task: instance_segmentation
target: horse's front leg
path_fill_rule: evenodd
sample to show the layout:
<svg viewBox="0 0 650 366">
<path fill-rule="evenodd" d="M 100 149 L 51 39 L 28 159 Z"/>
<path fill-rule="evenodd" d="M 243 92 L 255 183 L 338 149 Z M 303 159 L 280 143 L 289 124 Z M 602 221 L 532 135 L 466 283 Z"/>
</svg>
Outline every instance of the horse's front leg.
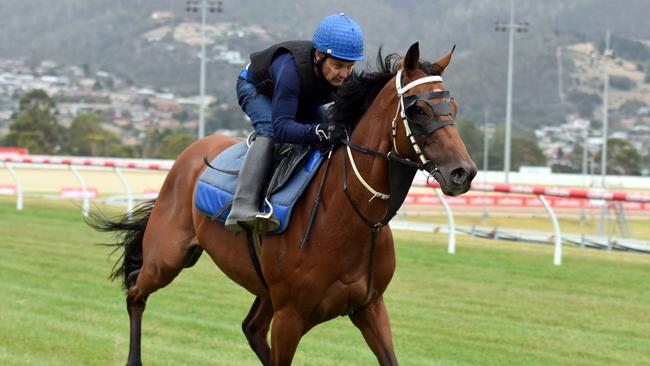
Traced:
<svg viewBox="0 0 650 366">
<path fill-rule="evenodd" d="M 291 307 L 285 307 L 274 312 L 271 331 L 271 350 L 272 366 L 287 366 L 291 364 L 293 358 L 300 340 L 305 331 L 305 325 L 300 314 Z"/>
<path fill-rule="evenodd" d="M 270 298 L 257 297 L 242 325 L 242 328 L 249 342 L 249 344 L 264 366 L 270 365 L 270 361 L 271 351 L 268 345 L 267 336 L 273 314 L 273 310 Z"/>
<path fill-rule="evenodd" d="M 387 311 L 381 295 L 380 297 L 363 308 L 357 310 L 349 316 L 351 320 L 356 327 L 360 329 L 367 343 L 375 355 L 382 366 L 389 365 L 393 366 L 398 364 L 394 351 L 390 326 Z"/>
</svg>

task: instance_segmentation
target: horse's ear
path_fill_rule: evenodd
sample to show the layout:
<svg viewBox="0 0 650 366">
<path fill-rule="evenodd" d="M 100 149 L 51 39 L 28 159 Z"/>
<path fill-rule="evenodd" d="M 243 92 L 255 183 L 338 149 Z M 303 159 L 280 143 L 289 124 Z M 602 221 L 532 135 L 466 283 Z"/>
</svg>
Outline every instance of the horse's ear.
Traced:
<svg viewBox="0 0 650 366">
<path fill-rule="evenodd" d="M 419 42 L 416 42 L 410 46 L 403 61 L 403 66 L 404 70 L 408 72 L 415 71 L 418 67 L 420 60 Z"/>
<path fill-rule="evenodd" d="M 436 74 L 441 75 L 449 64 L 453 53 L 456 47 L 456 45 L 454 45 L 451 51 L 447 54 L 438 60 L 438 61 L 434 62 L 432 66 Z"/>
</svg>

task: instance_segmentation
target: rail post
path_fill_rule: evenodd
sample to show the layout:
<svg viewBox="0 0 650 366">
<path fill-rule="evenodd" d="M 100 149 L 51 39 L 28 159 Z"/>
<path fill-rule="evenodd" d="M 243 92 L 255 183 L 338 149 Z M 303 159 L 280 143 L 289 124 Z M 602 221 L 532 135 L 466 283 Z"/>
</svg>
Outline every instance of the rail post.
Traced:
<svg viewBox="0 0 650 366">
<path fill-rule="evenodd" d="M 436 188 L 433 188 L 438 198 L 441 202 L 446 212 L 448 220 L 448 229 L 449 233 L 448 246 L 448 254 L 454 254 L 456 249 L 455 223 L 454 219 L 453 214 L 444 196 L 440 190 Z"/>
<path fill-rule="evenodd" d="M 16 209 L 20 211 L 23 209 L 23 195 L 22 184 L 20 179 L 18 175 L 14 170 L 11 164 L 6 162 L 4 164 L 6 168 L 12 177 L 15 183 L 16 193 Z"/>
<path fill-rule="evenodd" d="M 555 242 L 554 249 L 554 265 L 558 266 L 561 265 L 562 253 L 562 247 L 561 234 L 559 224 L 556 216 L 554 212 L 543 195 L 538 195 L 539 200 L 541 201 L 543 205 L 550 217 L 553 225 Z"/>
<path fill-rule="evenodd" d="M 117 175 L 123 186 L 127 195 L 127 214 L 131 214 L 130 213 L 133 207 L 133 195 L 127 180 L 126 179 L 122 173 L 122 170 L 118 167 L 114 167 L 114 171 Z"/>
<path fill-rule="evenodd" d="M 83 198 L 83 203 L 82 212 L 83 216 L 88 216 L 89 210 L 90 210 L 88 193 L 87 191 L 87 187 L 85 181 L 81 175 L 79 174 L 78 170 L 75 165 L 69 165 L 71 171 L 76 178 L 80 185 L 82 190 Z"/>
</svg>

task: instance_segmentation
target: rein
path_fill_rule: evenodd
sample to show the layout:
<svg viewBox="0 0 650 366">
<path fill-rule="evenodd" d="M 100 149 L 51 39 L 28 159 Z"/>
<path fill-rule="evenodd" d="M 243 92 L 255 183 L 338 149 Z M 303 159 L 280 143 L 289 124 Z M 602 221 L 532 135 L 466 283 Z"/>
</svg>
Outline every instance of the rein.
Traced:
<svg viewBox="0 0 650 366">
<path fill-rule="evenodd" d="M 341 141 L 349 149 L 351 148 L 362 153 L 386 158 L 389 162 L 389 198 L 388 209 L 383 219 L 375 223 L 371 222 L 361 211 L 357 204 L 354 201 L 349 191 L 346 164 L 347 166 L 347 155 L 343 153 L 343 173 L 344 185 L 343 190 L 354 211 L 370 229 L 371 233 L 371 246 L 369 254 L 369 259 L 367 277 L 367 291 L 363 301 L 361 307 L 365 305 L 369 302 L 371 295 L 372 275 L 375 251 L 377 242 L 377 234 L 395 215 L 401 206 L 409 190 L 415 174 L 423 166 L 412 161 L 398 156 L 392 152 L 384 153 L 370 149 L 366 147 L 358 145 L 346 140 Z"/>
<path fill-rule="evenodd" d="M 401 85 L 402 75 L 402 69 L 397 72 L 395 85 L 399 100 L 396 112 L 391 124 L 392 138 L 392 151 L 386 153 L 374 150 L 368 147 L 356 144 L 346 139 L 340 141 L 346 146 L 347 152 L 344 156 L 343 172 L 344 182 L 344 191 L 353 208 L 357 214 L 371 230 L 378 231 L 393 218 L 405 198 L 413 178 L 417 170 L 424 170 L 426 166 L 433 165 L 433 169 L 429 172 L 431 177 L 440 172 L 436 165 L 426 157 L 415 139 L 414 130 L 420 135 L 428 136 L 436 130 L 445 126 L 455 124 L 455 117 L 452 113 L 449 103 L 449 91 L 439 91 L 405 96 L 406 92 L 417 86 L 427 83 L 443 82 L 441 76 L 427 76 L 413 81 L 404 86 Z M 361 212 L 349 193 L 346 166 L 348 156 L 356 177 L 361 183 L 372 195 L 369 202 L 376 198 L 389 201 L 389 209 L 383 219 L 376 223 L 372 223 Z M 351 150 L 357 151 L 367 155 L 372 155 L 384 158 L 389 161 L 389 193 L 387 194 L 376 191 L 363 179 L 356 166 Z M 411 123 L 406 114 L 407 109 L 415 104 L 419 99 L 431 106 L 435 116 L 452 115 L 453 119 L 434 124 L 430 122 L 425 126 L 416 125 L 411 128 Z M 405 130 L 405 134 L 413 150 L 419 158 L 420 163 L 401 157 L 397 149 L 396 139 L 397 135 L 397 127 L 396 120 L 398 114 L 401 115 Z M 421 98 L 443 98 L 446 102 L 433 104 L 427 99 Z"/>
<path fill-rule="evenodd" d="M 442 78 L 438 76 L 428 76 L 415 80 L 403 87 L 401 86 L 402 70 L 398 70 L 396 77 L 396 89 L 399 99 L 396 112 L 391 125 L 391 136 L 392 142 L 391 151 L 386 153 L 372 149 L 368 147 L 351 142 L 348 137 L 339 141 L 346 146 L 347 152 L 343 154 L 343 190 L 357 216 L 371 229 L 371 244 L 368 264 L 366 294 L 360 306 L 350 309 L 348 315 L 352 314 L 355 310 L 368 304 L 372 295 L 372 275 L 378 232 L 390 222 L 401 206 L 407 195 L 417 170 L 426 170 L 429 174 L 428 179 L 440 174 L 438 167 L 431 161 L 425 157 L 423 152 L 416 140 L 413 132 L 425 138 L 436 130 L 445 126 L 455 124 L 455 116 L 452 112 L 448 91 L 438 91 L 405 96 L 406 92 L 415 87 L 427 83 L 442 82 Z M 372 188 L 363 178 L 358 170 L 352 154 L 352 150 L 365 154 L 387 159 L 389 163 L 389 194 L 381 193 Z M 368 203 L 377 198 L 388 202 L 388 208 L 383 218 L 377 222 L 371 222 L 363 213 L 350 194 L 346 167 L 348 158 L 358 180 L 372 195 Z M 249 253 L 253 262 L 254 268 L 260 279 L 263 286 L 268 289 L 259 260 L 261 252 L 260 227 L 256 227 L 252 230 L 246 230 Z M 327 162 L 310 214 L 304 237 L 299 244 L 299 248 L 304 248 L 309 236 L 320 202 L 320 198 L 329 169 L 334 145 L 324 152 Z M 418 157 L 420 162 L 401 157 L 397 149 L 397 126 L 396 122 L 398 113 L 401 117 L 405 128 L 405 135 L 412 149 Z M 434 119 L 423 122 L 413 122 L 408 118 L 407 111 L 414 106 L 419 100 L 430 106 L 434 114 Z M 451 115 L 453 119 L 444 121 L 436 121 L 435 116 Z M 432 103 L 429 98 L 441 98 L 446 100 L 442 103 Z M 428 165 L 434 165 L 432 170 L 425 169 Z M 205 158 L 205 164 L 212 168 Z M 261 231 L 266 232 L 265 227 Z"/>
<path fill-rule="evenodd" d="M 435 163 L 426 158 L 415 138 L 414 131 L 419 135 L 426 137 L 438 129 L 448 125 L 455 124 L 455 115 L 452 113 L 448 91 L 440 91 L 404 96 L 406 92 L 415 87 L 427 83 L 442 82 L 442 78 L 438 76 L 429 76 L 418 79 L 402 87 L 401 82 L 403 70 L 399 70 L 396 75 L 396 89 L 399 100 L 396 112 L 391 124 L 392 137 L 392 147 L 390 152 L 386 153 L 361 145 L 352 142 L 348 139 L 339 140 L 348 150 L 343 155 L 343 190 L 357 216 L 371 229 L 371 246 L 370 250 L 367 277 L 367 291 L 362 304 L 358 308 L 364 306 L 370 301 L 374 258 L 377 241 L 377 233 L 388 224 L 398 211 L 407 195 L 414 177 L 418 170 L 426 170 L 427 166 L 433 165 L 433 169 L 429 170 L 429 178 L 440 173 Z M 382 193 L 372 188 L 363 178 L 357 168 L 352 154 L 352 150 L 365 154 L 387 159 L 389 163 L 389 194 Z M 348 158 L 357 179 L 372 195 L 368 203 L 377 198 L 388 202 L 388 208 L 384 217 L 379 221 L 374 223 L 367 218 L 353 199 L 349 191 L 348 176 L 346 167 Z M 434 113 L 434 117 L 445 115 L 452 115 L 453 119 L 444 121 L 429 120 L 425 125 L 412 123 L 407 116 L 407 110 L 420 100 L 428 104 Z M 397 149 L 397 126 L 396 121 L 399 114 L 404 124 L 406 137 L 412 149 L 418 157 L 420 162 L 401 157 Z M 327 164 L 311 212 L 305 234 L 300 243 L 300 248 L 304 247 L 308 238 L 316 212 L 320 202 L 320 197 L 329 168 L 333 147 L 331 145 L 327 155 Z M 435 104 L 430 102 L 429 98 L 444 98 L 444 102 Z M 356 308 L 351 310 L 350 314 L 354 312 Z"/>
<path fill-rule="evenodd" d="M 344 184 L 343 190 L 356 213 L 373 231 L 378 231 L 392 219 L 401 205 L 407 193 L 414 176 L 418 169 L 422 169 L 422 165 L 407 159 L 401 157 L 392 152 L 386 153 L 380 152 L 361 145 L 355 144 L 348 140 L 340 140 L 348 148 L 348 154 L 343 154 L 344 164 L 342 163 Z M 349 155 L 351 166 L 355 167 L 351 154 L 349 153 L 350 149 L 369 155 L 378 156 L 389 160 L 389 194 L 383 194 L 379 198 L 389 201 L 389 209 L 383 219 L 376 223 L 372 223 L 369 219 L 366 218 L 351 197 L 348 187 L 348 182 L 346 164 Z M 362 182 L 367 184 L 358 174 L 357 176 Z M 368 202 L 378 196 L 373 194 L 373 196 Z M 355 175 L 359 171 L 354 169 Z M 399 170 L 399 174 L 394 174 Z M 373 193 L 374 189 L 369 191 Z"/>
<path fill-rule="evenodd" d="M 455 124 L 455 117 L 452 113 L 449 103 L 449 91 L 423 93 L 405 97 L 405 93 L 415 87 L 427 83 L 442 82 L 442 78 L 438 76 L 429 76 L 415 80 L 402 87 L 401 83 L 402 75 L 402 70 L 398 70 L 396 77 L 396 89 L 399 99 L 397 109 L 391 125 L 392 137 L 392 150 L 387 153 L 381 152 L 362 145 L 356 144 L 348 140 L 340 140 L 346 146 L 347 154 L 343 154 L 343 173 L 344 185 L 343 190 L 355 213 L 371 229 L 371 244 L 367 276 L 367 292 L 360 307 L 364 306 L 370 301 L 374 258 L 377 241 L 377 234 L 397 213 L 407 195 L 414 177 L 418 170 L 424 170 L 426 166 L 433 165 L 433 169 L 429 171 L 430 177 L 440 172 L 435 164 L 425 157 L 413 134 L 414 129 L 418 135 L 428 136 L 436 130 L 448 125 Z M 389 161 L 389 193 L 385 194 L 374 190 L 363 178 L 356 167 L 351 150 L 357 151 L 367 155 L 372 155 L 384 158 Z M 384 217 L 379 221 L 374 223 L 369 220 L 354 201 L 349 191 L 346 165 L 348 157 L 356 177 L 372 195 L 369 202 L 376 198 L 388 201 L 388 209 Z M 406 112 L 408 108 L 415 105 L 418 100 L 422 100 L 430 106 L 434 113 L 434 117 L 444 115 L 452 115 L 453 119 L 434 124 L 429 120 L 427 125 L 423 126 L 418 125 L 411 128 L 411 122 L 408 118 Z M 396 120 L 398 113 L 401 117 L 405 128 L 405 134 L 413 150 L 419 159 L 419 163 L 400 156 L 396 144 L 397 130 Z M 446 102 L 433 104 L 428 99 L 431 98 L 443 98 Z"/>
</svg>

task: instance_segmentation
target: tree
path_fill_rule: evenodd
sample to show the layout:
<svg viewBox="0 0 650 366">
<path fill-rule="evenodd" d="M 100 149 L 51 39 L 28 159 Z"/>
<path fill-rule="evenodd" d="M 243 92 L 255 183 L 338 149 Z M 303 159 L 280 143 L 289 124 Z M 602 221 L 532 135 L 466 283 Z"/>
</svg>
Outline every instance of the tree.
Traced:
<svg viewBox="0 0 650 366">
<path fill-rule="evenodd" d="M 159 158 L 175 159 L 185 148 L 195 141 L 195 135 L 188 133 L 190 132 L 178 131 L 166 133 L 155 150 L 154 157 Z"/>
<path fill-rule="evenodd" d="M 583 155 L 585 144 L 585 142 L 581 139 L 575 143 L 571 154 L 568 159 L 571 169 L 567 172 L 574 173 L 583 173 Z M 587 153 L 589 154 L 588 148 Z M 588 160 L 588 155 L 587 158 Z"/>
<path fill-rule="evenodd" d="M 163 137 L 157 129 L 153 128 L 149 128 L 146 132 L 143 140 L 141 146 L 141 157 L 146 158 L 152 158 L 156 153 L 156 149 Z"/>
<path fill-rule="evenodd" d="M 525 165 L 530 166 L 547 166 L 546 158 L 534 140 L 521 137 L 513 137 L 511 145 L 511 162 L 512 170 L 516 172 L 520 167 Z"/>
<path fill-rule="evenodd" d="M 103 83 L 104 87 L 109 90 L 113 90 L 115 85 L 115 82 L 113 78 L 109 76 L 109 77 L 104 78 Z"/>
<path fill-rule="evenodd" d="M 607 174 L 616 175 L 640 175 L 641 171 L 641 155 L 637 149 L 627 140 L 615 138 L 610 138 L 607 145 L 608 149 L 607 164 Z M 602 157 L 602 150 L 596 155 L 597 171 L 600 172 L 600 164 Z"/>
<path fill-rule="evenodd" d="M 650 58 L 650 48 L 644 43 L 639 41 L 617 36 L 618 35 L 612 35 L 611 40 L 612 47 L 617 56 L 623 59 L 638 60 L 644 61 Z M 605 41 L 601 39 L 596 46 L 601 54 L 605 47 Z"/>
<path fill-rule="evenodd" d="M 536 142 L 532 139 L 521 136 L 513 136 L 511 142 L 511 171 L 517 171 L 521 165 L 538 166 L 546 166 L 546 159 Z M 498 126 L 490 144 L 489 161 L 490 159 L 490 170 L 500 170 L 504 169 L 504 154 L 505 132 L 505 127 L 503 124 Z"/>
<path fill-rule="evenodd" d="M 645 152 L 647 153 L 642 156 L 641 165 L 642 163 L 642 174 L 643 174 L 647 175 L 650 170 L 650 153 Z"/>
<path fill-rule="evenodd" d="M 101 127 L 102 117 L 94 113 L 82 113 L 75 118 L 66 133 L 64 149 L 65 152 L 72 155 L 91 156 L 134 156 L 134 151 L 124 150 L 117 136 Z"/>
<path fill-rule="evenodd" d="M 55 104 L 45 91 L 39 89 L 30 91 L 21 97 L 19 104 L 19 110 L 9 127 L 9 133 L 5 139 L 5 145 L 23 147 L 28 149 L 31 153 L 42 154 L 52 154 L 58 152 L 61 144 L 63 128 L 57 122 L 55 116 Z"/>
<path fill-rule="evenodd" d="M 568 96 L 568 101 L 572 103 L 576 109 L 580 117 L 588 119 L 592 119 L 594 109 L 602 104 L 602 100 L 599 95 L 587 93 L 580 91 L 571 91 Z"/>
<path fill-rule="evenodd" d="M 101 91 L 103 88 L 101 82 L 98 80 L 97 79 L 93 85 L 92 90 L 95 91 Z"/>
<path fill-rule="evenodd" d="M 618 109 L 616 113 L 625 116 L 634 116 L 639 109 L 648 106 L 644 101 L 637 99 L 630 99 L 626 100 Z"/>
<path fill-rule="evenodd" d="M 564 152 L 560 153 L 562 150 L 561 148 L 558 152 L 558 158 L 561 154 L 563 159 L 558 163 L 554 163 L 551 167 L 553 172 L 558 173 L 574 173 L 581 174 L 583 171 L 583 159 L 584 145 L 585 143 L 581 137 L 573 145 L 571 152 L 566 156 Z M 587 161 L 589 158 L 587 155 Z"/>
<path fill-rule="evenodd" d="M 173 118 L 181 122 L 181 123 L 189 121 L 191 116 L 187 109 L 184 108 L 172 113 L 172 118 Z"/>
<path fill-rule="evenodd" d="M 477 128 L 475 124 L 471 120 L 463 118 L 458 122 L 457 127 L 458 132 L 473 160 L 479 165 L 483 162 L 483 153 L 484 149 L 483 145 L 484 141 L 484 132 Z"/>
<path fill-rule="evenodd" d="M 87 63 L 83 63 L 82 66 L 83 73 L 85 77 L 90 77 L 91 75 L 91 69 L 89 64 Z"/>
<path fill-rule="evenodd" d="M 247 123 L 242 110 L 238 107 L 232 107 L 231 105 L 220 102 L 214 102 L 209 105 L 206 111 L 206 130 L 209 133 L 221 129 L 233 129 L 237 130 L 246 129 L 251 129 L 250 123 Z"/>
<path fill-rule="evenodd" d="M 55 110 L 55 103 L 48 95 L 44 90 L 40 89 L 35 89 L 25 94 L 20 98 L 19 105 L 19 112 L 25 111 L 31 108 L 36 108 L 42 110 L 52 111 Z"/>
<path fill-rule="evenodd" d="M 636 82 L 633 80 L 629 78 L 622 76 L 611 75 L 610 78 L 610 86 L 615 89 L 626 91 L 628 91 L 636 88 L 637 86 Z"/>
</svg>

